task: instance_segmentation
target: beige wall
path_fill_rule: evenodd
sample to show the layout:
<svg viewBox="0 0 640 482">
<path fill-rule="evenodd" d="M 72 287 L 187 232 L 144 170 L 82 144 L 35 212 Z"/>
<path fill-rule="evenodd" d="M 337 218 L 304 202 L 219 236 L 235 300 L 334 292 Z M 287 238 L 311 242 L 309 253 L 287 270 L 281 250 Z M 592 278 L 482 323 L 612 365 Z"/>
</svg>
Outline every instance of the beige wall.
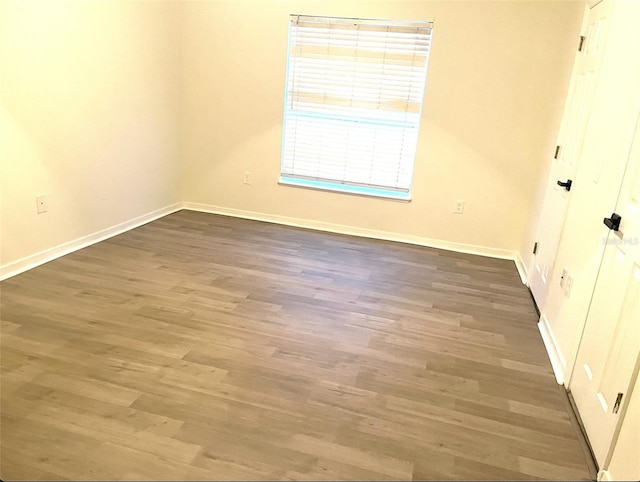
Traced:
<svg viewBox="0 0 640 482">
<path fill-rule="evenodd" d="M 559 124 L 584 7 L 584 2 L 386 1 L 254 1 L 187 2 L 184 13 L 184 111 L 182 164 L 184 200 L 244 213 L 256 213 L 274 217 L 296 218 L 398 234 L 408 238 L 422 238 L 477 247 L 494 254 L 515 255 L 523 242 L 533 200 L 546 171 Z M 288 18 L 290 13 L 375 17 L 435 19 L 434 39 L 427 83 L 424 112 L 414 177 L 413 202 L 407 203 L 278 186 L 283 110 Z M 464 215 L 452 213 L 456 198 L 467 201 Z M 243 170 L 252 172 L 252 186 L 243 185 Z"/>
<path fill-rule="evenodd" d="M 397 239 L 422 240 L 499 255 L 515 255 L 523 241 L 537 186 L 546 168 L 556 135 L 584 3 L 555 1 L 489 2 L 259 0 L 180 1 L 4 1 L 2 5 L 1 178 L 1 234 L 0 269 L 55 247 L 97 233 L 181 201 L 277 219 L 304 219 L 322 225 L 340 225 L 374 233 L 393 233 Z M 433 19 L 436 24 L 411 204 L 278 186 L 288 20 L 289 13 Z M 49 213 L 36 215 L 34 198 L 41 193 L 49 196 Z M 465 215 L 452 214 L 456 198 L 466 200 Z M 243 171 L 251 171 L 253 184 L 242 185 Z"/>
<path fill-rule="evenodd" d="M 2 11 L 0 64 L 2 68 L 1 103 L 1 223 L 2 237 L 1 264 L 6 268 L 24 258 L 114 226 L 180 201 L 179 170 L 181 25 L 179 4 L 158 2 L 78 1 L 2 1 Z M 49 212 L 37 215 L 35 196 L 48 194 Z"/>
</svg>

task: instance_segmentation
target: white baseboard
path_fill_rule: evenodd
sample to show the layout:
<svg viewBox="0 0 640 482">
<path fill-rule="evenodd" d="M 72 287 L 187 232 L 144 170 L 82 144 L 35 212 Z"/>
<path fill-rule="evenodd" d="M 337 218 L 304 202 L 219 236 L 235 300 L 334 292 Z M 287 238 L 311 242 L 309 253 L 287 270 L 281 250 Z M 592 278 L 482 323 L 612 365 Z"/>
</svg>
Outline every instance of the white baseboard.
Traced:
<svg viewBox="0 0 640 482">
<path fill-rule="evenodd" d="M 612 479 L 609 471 L 604 469 L 599 471 L 597 475 L 597 481 L 610 481 L 614 480 Z"/>
<path fill-rule="evenodd" d="M 540 332 L 549 358 L 558 384 L 564 384 L 566 361 L 562 355 L 547 319 L 544 313 L 540 318 L 538 326 Z"/>
<path fill-rule="evenodd" d="M 182 205 L 184 209 L 208 213 L 230 216 L 316 230 L 383 240 L 400 242 L 452 251 L 515 261 L 517 252 L 512 251 L 447 241 L 379 230 L 375 230 L 311 220 L 241 210 L 205 204 L 187 202 Z"/>
<path fill-rule="evenodd" d="M 446 250 L 514 261 L 522 279 L 523 275 L 523 264 L 517 253 L 512 251 L 468 244 L 447 241 L 379 230 L 374 230 L 324 222 L 241 210 L 205 204 L 185 202 L 187 203 L 177 203 L 122 223 L 42 251 L 10 263 L 0 266 L 0 281 L 16 275 L 65 255 L 135 228 L 182 209 L 236 217 L 316 230 L 376 239 L 400 242 Z"/>
<path fill-rule="evenodd" d="M 60 257 L 83 248 L 120 234 L 182 209 L 181 203 L 176 203 L 166 207 L 99 231 L 70 241 L 23 258 L 4 265 L 0 266 L 0 281 L 29 270 Z"/>
<path fill-rule="evenodd" d="M 520 252 L 517 252 L 514 260 L 520 277 L 523 284 L 528 285 L 528 270 L 526 265 L 522 257 Z"/>
</svg>

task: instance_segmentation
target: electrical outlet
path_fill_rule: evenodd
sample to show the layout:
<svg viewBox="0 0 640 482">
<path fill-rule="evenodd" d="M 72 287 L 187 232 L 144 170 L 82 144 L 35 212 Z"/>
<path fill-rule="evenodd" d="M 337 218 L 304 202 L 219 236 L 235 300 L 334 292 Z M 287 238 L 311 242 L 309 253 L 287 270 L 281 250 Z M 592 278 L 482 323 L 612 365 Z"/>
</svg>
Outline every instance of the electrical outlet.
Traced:
<svg viewBox="0 0 640 482">
<path fill-rule="evenodd" d="M 250 185 L 251 183 L 251 172 L 249 171 L 244 171 L 243 182 L 245 184 Z"/>
<path fill-rule="evenodd" d="M 457 200 L 456 202 L 455 211 L 453 211 L 457 214 L 463 214 L 464 210 L 464 200 Z"/>
<path fill-rule="evenodd" d="M 36 197 L 36 199 L 37 213 L 40 214 L 44 213 L 48 211 L 48 205 L 47 196 L 45 195 L 41 195 Z"/>
</svg>

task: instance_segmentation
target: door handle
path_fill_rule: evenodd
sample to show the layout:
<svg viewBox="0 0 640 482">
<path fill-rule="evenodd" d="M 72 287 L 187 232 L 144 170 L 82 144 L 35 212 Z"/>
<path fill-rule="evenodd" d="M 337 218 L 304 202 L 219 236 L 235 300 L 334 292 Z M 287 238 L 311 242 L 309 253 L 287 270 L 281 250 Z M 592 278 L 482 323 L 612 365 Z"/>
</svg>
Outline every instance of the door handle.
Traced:
<svg viewBox="0 0 640 482">
<path fill-rule="evenodd" d="M 559 180 L 557 181 L 557 185 L 563 187 L 568 191 L 571 191 L 572 181 L 573 180 L 569 179 L 565 182 L 563 182 Z"/>
<path fill-rule="evenodd" d="M 610 218 L 604 218 L 603 222 L 609 229 L 614 231 L 618 231 L 621 223 L 621 216 L 613 212 Z"/>
</svg>

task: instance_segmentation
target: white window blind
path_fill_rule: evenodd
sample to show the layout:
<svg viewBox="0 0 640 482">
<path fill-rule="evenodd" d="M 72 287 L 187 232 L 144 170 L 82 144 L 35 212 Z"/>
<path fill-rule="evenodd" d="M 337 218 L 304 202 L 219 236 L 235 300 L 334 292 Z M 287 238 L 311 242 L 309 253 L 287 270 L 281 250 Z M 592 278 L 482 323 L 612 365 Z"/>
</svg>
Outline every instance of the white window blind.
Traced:
<svg viewBox="0 0 640 482">
<path fill-rule="evenodd" d="M 289 49 L 281 174 L 281 182 L 332 188 L 340 185 L 342 190 L 405 197 L 409 195 L 416 151 L 433 24 L 426 22 L 352 19 L 293 15 L 290 20 Z"/>
</svg>

